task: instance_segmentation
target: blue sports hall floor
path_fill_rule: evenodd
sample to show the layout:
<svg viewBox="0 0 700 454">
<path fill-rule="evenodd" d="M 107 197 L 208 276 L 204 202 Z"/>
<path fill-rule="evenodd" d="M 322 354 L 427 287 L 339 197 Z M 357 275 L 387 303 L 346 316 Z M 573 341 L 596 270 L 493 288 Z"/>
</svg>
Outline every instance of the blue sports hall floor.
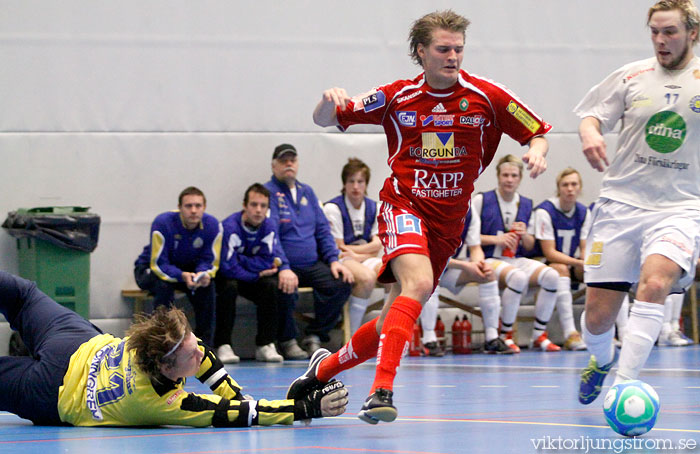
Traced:
<svg viewBox="0 0 700 454">
<path fill-rule="evenodd" d="M 602 414 L 602 397 L 588 407 L 577 402 L 578 371 L 587 363 L 588 352 L 545 353 L 524 350 L 520 355 L 509 356 L 471 355 L 448 355 L 443 358 L 408 357 L 403 360 L 397 376 L 394 399 L 400 415 L 394 423 L 372 426 L 355 418 L 373 380 L 374 366 L 372 361 L 340 375 L 350 390 L 349 410 L 340 417 L 315 420 L 308 426 L 303 425 L 221 429 L 168 427 L 158 428 L 92 428 L 38 427 L 11 414 L 0 412 L 0 452 L 27 454 L 36 453 L 394 453 L 429 454 L 464 453 L 599 453 L 642 452 L 647 453 L 700 452 L 700 345 L 691 347 L 654 349 L 641 378 L 655 388 L 660 396 L 661 410 L 656 426 L 650 433 L 636 439 L 625 439 L 608 428 Z M 306 362 L 287 362 L 277 365 L 267 365 L 251 361 L 227 367 L 229 371 L 248 393 L 258 398 L 282 398 L 289 382 L 305 370 Z M 189 390 L 207 392 L 199 382 L 189 380 Z"/>
</svg>

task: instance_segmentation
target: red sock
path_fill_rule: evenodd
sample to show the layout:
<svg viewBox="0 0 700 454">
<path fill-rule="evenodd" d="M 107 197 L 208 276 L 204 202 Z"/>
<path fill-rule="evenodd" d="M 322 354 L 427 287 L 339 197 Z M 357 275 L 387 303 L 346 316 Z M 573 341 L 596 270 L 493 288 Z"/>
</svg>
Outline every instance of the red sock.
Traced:
<svg viewBox="0 0 700 454">
<path fill-rule="evenodd" d="M 379 340 L 379 336 L 376 331 L 376 327 L 377 317 L 361 326 L 354 334 L 348 343 L 337 352 L 331 355 L 320 363 L 317 372 L 317 377 L 321 382 L 326 382 L 339 373 L 364 362 L 367 360 L 376 356 Z"/>
<path fill-rule="evenodd" d="M 404 296 L 398 296 L 393 302 L 384 321 L 380 336 L 380 342 L 377 354 L 377 364 L 374 382 L 371 389 L 370 394 L 378 388 L 393 390 L 393 384 L 395 376 L 405 349 L 408 348 L 413 326 L 420 315 L 422 307 L 418 301 Z"/>
</svg>

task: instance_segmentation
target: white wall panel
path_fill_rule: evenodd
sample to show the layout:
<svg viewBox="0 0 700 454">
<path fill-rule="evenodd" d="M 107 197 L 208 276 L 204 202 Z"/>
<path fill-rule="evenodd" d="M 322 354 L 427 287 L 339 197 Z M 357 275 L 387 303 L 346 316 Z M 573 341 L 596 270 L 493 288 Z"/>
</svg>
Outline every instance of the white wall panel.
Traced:
<svg viewBox="0 0 700 454">
<path fill-rule="evenodd" d="M 7 108 L 0 110 L 0 131 L 314 131 L 309 114 L 324 87 L 339 85 L 354 93 L 402 77 L 412 77 L 421 71 L 407 58 L 407 31 L 413 20 L 430 9 L 418 0 L 375 2 L 364 0 L 354 2 L 316 1 L 283 2 L 268 0 L 249 2 L 172 0 L 103 2 L 68 0 L 60 2 L 2 0 L 0 24 L 0 97 Z M 508 85 L 562 131 L 573 131 L 576 125 L 570 109 L 593 83 L 627 60 L 646 56 L 650 49 L 644 25 L 645 2 L 634 0 L 602 1 L 522 0 L 517 2 L 476 0 L 465 2 L 435 1 L 429 8 L 453 7 L 474 22 L 468 31 L 464 68 Z"/>
</svg>

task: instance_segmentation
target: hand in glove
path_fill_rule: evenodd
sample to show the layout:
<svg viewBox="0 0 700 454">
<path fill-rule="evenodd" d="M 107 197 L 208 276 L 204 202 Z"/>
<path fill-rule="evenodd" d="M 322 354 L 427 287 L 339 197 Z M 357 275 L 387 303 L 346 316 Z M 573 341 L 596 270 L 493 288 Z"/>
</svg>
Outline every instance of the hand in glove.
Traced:
<svg viewBox="0 0 700 454">
<path fill-rule="evenodd" d="M 344 413 L 348 402 L 347 395 L 347 391 L 341 381 L 335 380 L 314 389 L 308 394 L 302 398 L 295 401 L 295 420 L 307 420 L 313 418 L 336 416 L 340 415 Z"/>
</svg>

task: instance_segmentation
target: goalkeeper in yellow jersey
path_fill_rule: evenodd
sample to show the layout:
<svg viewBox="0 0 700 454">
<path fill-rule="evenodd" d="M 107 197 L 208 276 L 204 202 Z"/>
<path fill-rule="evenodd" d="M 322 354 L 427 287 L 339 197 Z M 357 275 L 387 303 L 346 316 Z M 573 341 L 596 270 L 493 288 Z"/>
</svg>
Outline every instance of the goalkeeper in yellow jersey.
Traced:
<svg viewBox="0 0 700 454">
<path fill-rule="evenodd" d="M 28 280 L 0 271 L 0 311 L 22 338 L 32 357 L 0 357 L 0 408 L 41 425 L 110 426 L 142 425 L 229 426 L 243 427 L 257 425 L 290 424 L 294 421 L 339 415 L 345 412 L 347 393 L 342 382 L 336 381 L 317 387 L 298 400 L 257 400 L 241 394 L 241 388 L 228 374 L 211 349 L 195 337 L 182 310 L 162 307 L 132 325 L 124 340 L 104 333 L 85 319 L 55 302 Z M 192 375 L 212 389 L 213 394 L 200 394 L 184 391 L 185 379 Z"/>
</svg>

